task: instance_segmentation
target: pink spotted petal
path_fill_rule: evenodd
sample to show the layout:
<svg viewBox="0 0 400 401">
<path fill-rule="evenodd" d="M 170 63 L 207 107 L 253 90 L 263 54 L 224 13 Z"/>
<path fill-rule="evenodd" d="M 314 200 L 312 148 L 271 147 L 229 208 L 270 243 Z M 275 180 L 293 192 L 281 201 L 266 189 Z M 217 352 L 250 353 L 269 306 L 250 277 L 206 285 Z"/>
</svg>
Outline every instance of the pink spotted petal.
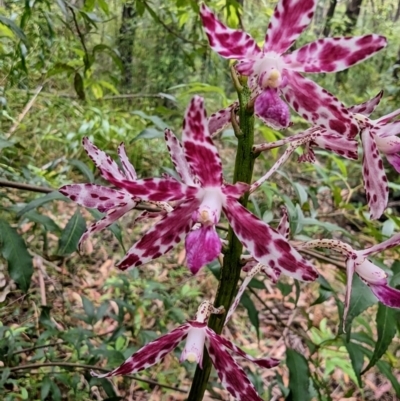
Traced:
<svg viewBox="0 0 400 401">
<path fill-rule="evenodd" d="M 222 246 L 221 241 L 216 231 L 214 226 L 203 226 L 198 229 L 191 231 L 186 237 L 185 244 L 187 264 L 191 272 L 195 274 L 205 265 L 211 262 L 217 258 L 221 251 Z"/>
<path fill-rule="evenodd" d="M 200 10 L 200 14 L 205 32 L 208 38 L 211 48 L 225 58 L 232 59 L 243 59 L 250 58 L 259 54 L 261 51 L 253 38 L 248 34 L 240 30 L 235 30 L 228 27 L 218 20 L 212 11 L 204 4 L 202 4 Z"/>
<path fill-rule="evenodd" d="M 346 158 L 354 160 L 358 160 L 358 142 L 355 140 L 342 135 L 328 133 L 327 130 L 321 130 L 321 134 L 316 137 L 313 141 L 320 148 L 332 151 L 337 154 Z"/>
<path fill-rule="evenodd" d="M 400 308 L 400 290 L 391 287 L 386 284 L 382 285 L 368 285 L 373 293 L 379 300 L 383 304 L 389 307 L 394 308 Z"/>
<path fill-rule="evenodd" d="M 298 37 L 309 24 L 313 16 L 317 4 L 317 0 L 280 0 L 277 5 L 268 27 L 265 39 L 264 52 L 273 51 L 279 54 L 285 53 Z"/>
<path fill-rule="evenodd" d="M 133 166 L 130 162 L 127 156 L 126 151 L 124 144 L 125 143 L 121 143 L 118 148 L 118 154 L 122 165 L 125 172 L 126 177 L 132 181 L 137 179 L 137 175 L 135 170 Z"/>
<path fill-rule="evenodd" d="M 325 128 L 331 132 L 347 136 L 353 138 L 358 134 L 358 126 L 353 117 L 339 100 L 327 91 L 312 81 L 300 75 L 299 73 L 286 70 L 285 71 L 289 83 L 281 89 L 287 101 L 295 111 L 312 124 Z"/>
<path fill-rule="evenodd" d="M 284 60 L 288 68 L 295 71 L 312 73 L 331 72 L 335 72 L 344 70 L 370 57 L 387 45 L 386 38 L 373 34 L 353 37 L 340 37 L 320 39 L 304 46 L 290 54 L 284 56 Z"/>
<path fill-rule="evenodd" d="M 370 116 L 374 111 L 379 104 L 382 98 L 383 94 L 383 90 L 381 90 L 375 97 L 363 103 L 348 108 L 349 111 L 353 113 L 360 114 L 367 116 Z"/>
<path fill-rule="evenodd" d="M 394 136 L 400 134 L 400 120 L 390 123 L 388 123 L 382 126 L 382 125 L 377 124 L 375 128 L 376 135 L 377 135 L 381 138 L 386 138 Z"/>
<path fill-rule="evenodd" d="M 147 344 L 136 352 L 121 365 L 117 368 L 108 373 L 102 374 L 98 374 L 91 371 L 92 376 L 100 378 L 106 378 L 121 375 L 133 374 L 152 366 L 164 358 L 171 351 L 178 346 L 179 342 L 185 338 L 191 326 L 188 322 L 173 330 L 169 333 Z"/>
<path fill-rule="evenodd" d="M 235 66 L 236 71 L 241 75 L 248 76 L 249 76 L 255 72 L 254 68 L 256 60 L 239 60 Z M 253 89 L 253 86 L 248 83 L 250 88 Z"/>
<path fill-rule="evenodd" d="M 108 212 L 108 214 L 96 222 L 89 226 L 81 237 L 79 241 L 79 249 L 86 239 L 91 235 L 104 229 L 108 227 L 135 207 L 138 203 L 131 199 L 127 203 L 123 203 L 113 210 Z"/>
<path fill-rule="evenodd" d="M 266 369 L 272 368 L 279 365 L 280 361 L 274 358 L 255 358 L 245 353 L 241 348 L 237 347 L 234 343 L 227 339 L 215 333 L 214 334 L 215 336 L 222 345 L 229 350 L 243 358 L 254 363 L 258 366 L 262 368 L 268 368 Z M 206 328 L 208 336 L 212 336 L 213 332 L 208 327 Z"/>
<path fill-rule="evenodd" d="M 238 102 L 235 102 L 226 108 L 219 111 L 211 115 L 208 120 L 208 127 L 210 134 L 212 137 L 216 135 L 225 129 L 231 122 L 231 115 L 232 111 L 238 107 Z"/>
<path fill-rule="evenodd" d="M 396 117 L 400 115 L 400 109 L 398 109 L 376 120 L 375 123 L 376 123 L 381 126 L 386 124 L 392 120 Z"/>
<path fill-rule="evenodd" d="M 364 152 L 363 155 L 363 176 L 366 195 L 370 211 L 371 219 L 378 219 L 383 213 L 386 208 L 388 200 L 388 192 L 387 178 L 384 170 L 383 163 L 376 145 L 373 135 L 370 130 L 367 128 L 363 130 L 361 137 Z"/>
<path fill-rule="evenodd" d="M 382 252 L 393 247 L 398 246 L 400 245 L 400 233 L 399 233 L 386 240 L 379 244 L 377 244 L 371 247 L 361 251 L 357 251 L 357 254 L 365 257 L 372 254 L 380 252 Z"/>
<path fill-rule="evenodd" d="M 395 169 L 399 174 L 400 172 L 400 155 L 398 154 L 387 154 L 386 157 L 388 161 Z"/>
<path fill-rule="evenodd" d="M 264 265 L 273 269 L 277 268 L 289 276 L 304 281 L 313 281 L 318 277 L 318 273 L 313 266 L 298 253 L 288 242 L 283 236 L 274 230 L 251 213 L 236 201 L 228 198 L 224 211 L 235 233 L 241 242 L 255 259 Z"/>
<path fill-rule="evenodd" d="M 108 155 L 103 151 L 99 149 L 85 136 L 82 141 L 85 150 L 96 166 L 99 170 L 104 179 L 108 180 L 108 177 L 111 176 L 115 177 L 115 179 L 120 180 L 126 179 L 124 174 L 119 167 L 115 161 Z"/>
<path fill-rule="evenodd" d="M 277 228 L 278 233 L 282 235 L 285 239 L 288 239 L 290 234 L 290 226 L 287 208 L 285 207 L 283 207 L 281 208 L 282 216 L 279 223 L 279 224 Z"/>
<path fill-rule="evenodd" d="M 254 107 L 254 111 L 256 116 L 260 119 L 268 126 L 276 130 L 284 129 L 288 127 L 290 123 L 290 113 L 288 105 L 281 99 L 276 89 L 267 88 L 256 99 Z"/>
<path fill-rule="evenodd" d="M 242 182 L 238 182 L 234 184 L 224 184 L 222 187 L 222 192 L 227 196 L 229 196 L 237 199 L 250 189 L 250 185 Z"/>
<path fill-rule="evenodd" d="M 210 136 L 203 98 L 195 96 L 191 101 L 186 111 L 183 127 L 183 133 L 182 137 L 183 147 L 186 159 L 193 172 L 199 179 L 203 187 L 212 186 L 222 186 L 222 168 L 221 161 L 216 148 Z"/>
<path fill-rule="evenodd" d="M 110 188 L 94 184 L 73 184 L 64 186 L 59 189 L 59 192 L 68 197 L 73 201 L 85 207 L 98 209 L 101 212 L 105 212 L 111 209 L 115 208 L 132 200 L 132 196 L 122 191 L 115 190 Z"/>
<path fill-rule="evenodd" d="M 161 201 L 166 202 L 176 200 L 183 200 L 189 198 L 193 198 L 198 193 L 199 188 L 188 186 L 173 179 L 169 178 L 150 178 L 133 181 L 125 180 L 118 180 L 111 176 L 107 176 L 107 180 L 116 186 L 128 192 L 132 195 L 146 201 Z"/>
<path fill-rule="evenodd" d="M 235 361 L 227 351 L 224 345 L 221 341 L 221 337 L 212 331 L 213 330 L 207 329 L 206 346 L 211 360 L 223 385 L 230 394 L 238 401 L 262 401 L 255 389 L 243 370 Z"/>
<path fill-rule="evenodd" d="M 171 130 L 167 129 L 165 131 L 165 138 L 167 145 L 167 147 L 176 170 L 184 183 L 187 185 L 196 186 L 194 179 L 194 175 L 190 168 L 189 164 L 188 164 L 182 147 L 177 137 L 173 134 Z"/>
<path fill-rule="evenodd" d="M 116 265 L 119 269 L 123 270 L 140 265 L 157 258 L 166 253 L 178 244 L 189 231 L 193 223 L 191 217 L 193 213 L 199 206 L 199 201 L 196 199 L 181 204 L 172 211 L 166 215 L 157 223 L 137 242 L 131 247 L 123 259 Z"/>
</svg>

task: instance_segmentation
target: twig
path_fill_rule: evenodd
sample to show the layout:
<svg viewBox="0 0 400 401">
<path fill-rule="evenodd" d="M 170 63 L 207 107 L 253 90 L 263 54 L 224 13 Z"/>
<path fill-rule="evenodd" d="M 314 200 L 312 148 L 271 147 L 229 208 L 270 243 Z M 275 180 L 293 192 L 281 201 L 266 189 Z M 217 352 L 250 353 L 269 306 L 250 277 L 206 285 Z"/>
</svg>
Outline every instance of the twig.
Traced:
<svg viewBox="0 0 400 401">
<path fill-rule="evenodd" d="M 0 368 L 0 372 L 3 372 L 6 368 L 12 372 L 20 370 L 28 370 L 39 369 L 45 367 L 61 367 L 82 369 L 91 370 L 97 370 L 103 372 L 110 372 L 109 369 L 99 367 L 91 365 L 71 363 L 65 362 L 59 361 L 61 362 L 48 362 L 32 364 L 20 365 L 20 366 Z M 187 393 L 187 391 L 180 388 L 174 387 L 159 383 L 159 382 L 147 379 L 139 378 L 135 376 L 131 375 L 126 376 L 135 380 L 165 388 L 183 393 Z"/>
<path fill-rule="evenodd" d="M 43 260 L 41 257 L 35 256 L 33 260 L 34 266 L 37 268 L 39 280 L 40 293 L 41 297 L 41 303 L 42 307 L 47 305 L 46 294 L 45 284 L 43 274 Z"/>
<path fill-rule="evenodd" d="M 25 190 L 42 193 L 49 193 L 54 191 L 54 189 L 52 188 L 42 186 L 38 186 L 29 184 L 27 184 L 16 182 L 5 180 L 0 179 L 0 187 L 6 187 Z"/>
<path fill-rule="evenodd" d="M 85 43 L 85 39 L 83 34 L 80 29 L 76 16 L 75 12 L 73 8 L 73 7 L 70 6 L 68 7 L 72 14 L 74 23 L 80 40 L 85 53 L 85 56 L 83 60 L 84 62 L 85 67 L 85 71 L 87 71 L 90 67 L 90 63 L 89 54 Z"/>
<path fill-rule="evenodd" d="M 12 126 L 9 131 L 6 135 L 6 139 L 9 139 L 16 130 L 19 125 L 23 119 L 29 111 L 33 105 L 37 97 L 41 91 L 43 87 L 44 84 L 40 84 L 36 89 L 33 96 L 32 97 L 23 110 L 19 115 L 17 119 Z"/>
</svg>

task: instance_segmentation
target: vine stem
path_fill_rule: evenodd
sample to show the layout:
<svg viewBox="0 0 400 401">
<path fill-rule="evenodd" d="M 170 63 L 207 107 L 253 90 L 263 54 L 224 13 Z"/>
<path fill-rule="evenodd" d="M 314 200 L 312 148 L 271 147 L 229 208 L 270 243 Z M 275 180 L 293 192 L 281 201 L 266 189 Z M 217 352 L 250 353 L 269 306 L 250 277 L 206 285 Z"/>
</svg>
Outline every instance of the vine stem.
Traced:
<svg viewBox="0 0 400 401">
<path fill-rule="evenodd" d="M 251 183 L 255 158 L 254 154 L 252 150 L 254 142 L 254 113 L 252 109 L 247 107 L 250 99 L 250 92 L 246 85 L 237 85 L 236 81 L 236 87 L 239 99 L 239 121 L 238 142 L 235 163 L 233 183 L 240 181 L 249 184 Z M 237 286 L 240 278 L 241 266 L 240 261 L 243 247 L 230 226 L 228 231 L 227 238 L 229 245 L 225 252 L 223 263 L 220 275 L 219 285 L 214 303 L 214 307 L 224 306 L 225 310 L 228 311 L 237 291 Z M 205 348 L 203 356 L 203 369 L 197 366 L 192 385 L 187 401 L 202 401 L 211 371 L 212 363 Z M 212 315 L 209 320 L 208 325 L 212 330 L 218 334 L 222 332 L 226 316 L 226 312 L 223 315 Z M 240 200 L 241 204 L 246 207 L 249 195 L 247 192 Z"/>
</svg>

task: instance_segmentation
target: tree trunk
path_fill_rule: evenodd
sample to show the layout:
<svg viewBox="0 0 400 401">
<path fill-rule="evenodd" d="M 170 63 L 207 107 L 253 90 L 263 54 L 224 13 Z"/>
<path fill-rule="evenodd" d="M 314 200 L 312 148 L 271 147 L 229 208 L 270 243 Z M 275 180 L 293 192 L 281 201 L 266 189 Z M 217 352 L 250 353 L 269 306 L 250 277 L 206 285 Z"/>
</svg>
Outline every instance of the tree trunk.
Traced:
<svg viewBox="0 0 400 401">
<path fill-rule="evenodd" d="M 394 17 L 393 21 L 396 22 L 399 20 L 400 16 L 400 0 L 399 0 L 395 16 Z"/>
<path fill-rule="evenodd" d="M 123 4 L 121 25 L 119 30 L 118 47 L 122 63 L 121 92 L 129 92 L 132 90 L 133 82 L 133 52 L 135 29 L 136 31 L 135 22 L 136 11 L 133 4 Z"/>
<path fill-rule="evenodd" d="M 332 19 L 334 15 L 337 3 L 337 0 L 330 0 L 329 7 L 328 11 L 327 12 L 325 25 L 323 31 L 323 35 L 324 37 L 328 37 L 330 35 L 331 25 Z"/>
</svg>

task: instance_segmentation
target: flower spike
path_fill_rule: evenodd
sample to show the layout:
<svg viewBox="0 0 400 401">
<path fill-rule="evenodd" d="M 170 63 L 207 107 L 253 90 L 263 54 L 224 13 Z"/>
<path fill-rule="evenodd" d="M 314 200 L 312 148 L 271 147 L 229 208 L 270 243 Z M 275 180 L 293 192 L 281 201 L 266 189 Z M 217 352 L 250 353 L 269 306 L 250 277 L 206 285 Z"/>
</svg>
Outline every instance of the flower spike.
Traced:
<svg viewBox="0 0 400 401">
<path fill-rule="evenodd" d="M 234 360 L 228 350 L 264 368 L 270 368 L 278 365 L 279 361 L 272 358 L 253 358 L 229 341 L 208 328 L 206 324 L 211 313 L 220 314 L 224 312 L 223 307 L 215 308 L 209 301 L 205 301 L 199 307 L 195 319 L 187 322 L 143 347 L 136 352 L 119 367 L 106 374 L 97 374 L 91 370 L 91 375 L 95 377 L 104 378 L 135 373 L 151 366 L 160 361 L 168 353 L 178 346 L 181 341 L 186 338 L 186 343 L 179 361 L 197 362 L 201 368 L 202 364 L 204 345 L 206 347 L 223 385 L 237 400 L 248 401 L 262 401 L 252 384 L 241 367 Z"/>
</svg>

